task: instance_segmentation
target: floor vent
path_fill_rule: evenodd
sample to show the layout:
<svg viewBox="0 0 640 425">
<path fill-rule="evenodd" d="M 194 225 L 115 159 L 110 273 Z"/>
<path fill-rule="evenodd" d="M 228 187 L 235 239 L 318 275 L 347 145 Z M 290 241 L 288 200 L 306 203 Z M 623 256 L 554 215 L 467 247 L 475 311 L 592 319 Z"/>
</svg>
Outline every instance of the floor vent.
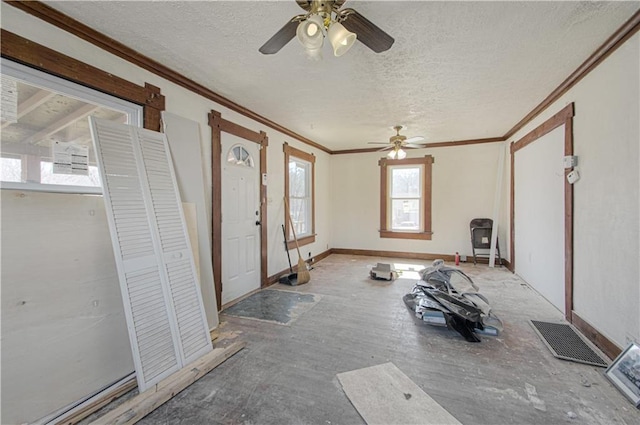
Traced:
<svg viewBox="0 0 640 425">
<path fill-rule="evenodd" d="M 531 324 L 538 335 L 555 357 L 566 360 L 602 367 L 607 367 L 608 363 L 604 358 L 595 351 L 573 327 L 567 324 L 554 323 L 531 320 Z"/>
</svg>

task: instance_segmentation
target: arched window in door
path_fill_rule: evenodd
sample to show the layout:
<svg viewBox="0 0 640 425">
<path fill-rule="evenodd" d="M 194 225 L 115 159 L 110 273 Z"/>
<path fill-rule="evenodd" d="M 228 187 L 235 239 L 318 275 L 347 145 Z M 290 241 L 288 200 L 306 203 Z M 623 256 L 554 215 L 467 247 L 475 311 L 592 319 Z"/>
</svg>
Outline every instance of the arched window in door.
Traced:
<svg viewBox="0 0 640 425">
<path fill-rule="evenodd" d="M 254 161 L 252 157 L 248 151 L 241 145 L 235 145 L 231 147 L 227 156 L 227 161 L 232 164 L 240 166 L 244 166 L 252 168 L 254 167 Z"/>
</svg>

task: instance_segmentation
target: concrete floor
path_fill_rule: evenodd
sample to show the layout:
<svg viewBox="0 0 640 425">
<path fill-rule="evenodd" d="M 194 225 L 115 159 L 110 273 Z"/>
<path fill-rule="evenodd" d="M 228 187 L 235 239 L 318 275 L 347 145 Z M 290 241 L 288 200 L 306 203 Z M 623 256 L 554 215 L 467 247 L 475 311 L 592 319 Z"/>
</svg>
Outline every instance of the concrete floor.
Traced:
<svg viewBox="0 0 640 425">
<path fill-rule="evenodd" d="M 485 265 L 464 264 L 460 267 L 473 278 L 505 324 L 504 332 L 498 337 L 483 337 L 480 343 L 468 343 L 456 332 L 423 324 L 414 319 L 402 300 L 418 278 L 409 274 L 393 282 L 375 281 L 368 278 L 369 267 L 379 261 L 416 264 L 415 260 L 396 260 L 358 256 L 332 255 L 315 265 L 310 283 L 296 287 L 275 285 L 270 288 L 320 295 L 320 301 L 288 326 L 222 315 L 220 331 L 223 336 L 239 336 L 248 346 L 141 421 L 146 424 L 364 424 L 363 420 L 344 394 L 336 377 L 338 373 L 391 362 L 463 424 L 640 424 L 640 413 L 603 376 L 604 369 L 555 359 L 534 332 L 527 320 L 562 321 L 562 314 L 517 277 L 503 268 L 490 269 Z"/>
</svg>

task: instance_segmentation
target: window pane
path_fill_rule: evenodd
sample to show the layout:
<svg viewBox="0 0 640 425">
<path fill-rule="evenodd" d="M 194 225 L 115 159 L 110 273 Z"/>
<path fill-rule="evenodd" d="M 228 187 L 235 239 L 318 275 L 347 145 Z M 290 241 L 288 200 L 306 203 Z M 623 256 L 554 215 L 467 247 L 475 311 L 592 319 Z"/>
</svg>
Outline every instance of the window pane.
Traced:
<svg viewBox="0 0 640 425">
<path fill-rule="evenodd" d="M 248 151 L 244 147 L 240 146 L 233 146 L 230 150 L 227 156 L 227 162 L 235 165 L 248 167 L 253 168 L 254 164 L 253 159 Z"/>
<path fill-rule="evenodd" d="M 41 183 L 48 184 L 82 186 L 101 187 L 101 183 L 98 168 L 97 166 L 88 166 L 88 175 L 81 175 L 61 174 L 53 173 L 53 162 L 43 161 L 41 163 Z"/>
<path fill-rule="evenodd" d="M 22 163 L 21 159 L 15 158 L 0 158 L 0 180 L 7 182 L 21 182 L 22 168 Z"/>
<path fill-rule="evenodd" d="M 420 203 L 419 199 L 393 199 L 391 203 L 391 213 L 392 223 L 391 221 L 392 230 L 420 230 Z"/>
<path fill-rule="evenodd" d="M 3 97 L 3 108 L 16 109 L 17 114 L 2 114 L 1 150 L 4 158 L 0 163 L 0 180 L 5 182 L 93 187 L 101 187 L 87 116 L 92 116 L 121 123 L 136 124 L 136 108 L 113 102 L 109 96 L 95 93 L 89 89 L 69 83 L 43 73 L 21 70 L 19 66 L 3 61 L 2 83 L 11 82 L 15 97 Z"/>
<path fill-rule="evenodd" d="M 289 163 L 289 194 L 292 198 L 296 197 L 300 198 L 309 196 L 310 178 L 310 163 L 294 159 L 291 159 Z"/>
<path fill-rule="evenodd" d="M 410 168 L 394 168 L 391 169 L 392 189 L 391 196 L 392 198 L 407 197 L 421 197 L 420 178 L 420 167 Z"/>
<path fill-rule="evenodd" d="M 293 198 L 290 199 L 291 217 L 292 222 L 295 229 L 296 235 L 298 237 L 310 234 L 310 199 L 303 199 Z"/>
</svg>

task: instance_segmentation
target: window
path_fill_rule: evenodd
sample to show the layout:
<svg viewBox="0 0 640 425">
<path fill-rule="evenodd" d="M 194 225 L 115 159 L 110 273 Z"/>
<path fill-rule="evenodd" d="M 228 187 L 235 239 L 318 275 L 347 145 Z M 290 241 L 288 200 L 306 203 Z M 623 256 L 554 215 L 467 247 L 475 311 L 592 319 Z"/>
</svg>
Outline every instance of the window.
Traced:
<svg viewBox="0 0 640 425">
<path fill-rule="evenodd" d="M 234 145 L 229 151 L 227 158 L 227 162 L 234 165 L 247 167 L 252 168 L 254 167 L 254 163 L 253 159 L 250 154 L 243 146 L 239 145 Z"/>
<path fill-rule="evenodd" d="M 0 171 L 1 188 L 55 192 L 86 193 L 101 193 L 102 189 L 87 118 L 91 115 L 101 118 L 140 126 L 142 122 L 142 107 L 83 86 L 2 58 L 2 99 Z"/>
<path fill-rule="evenodd" d="M 284 144 L 285 160 L 285 196 L 289 205 L 291 218 L 299 245 L 303 245 L 315 242 L 315 219 L 314 208 L 315 204 L 314 175 L 315 156 L 291 147 L 286 143 Z M 289 217 L 285 215 L 287 241 L 293 241 L 293 235 L 289 221 Z M 291 242 L 289 246 L 294 246 Z"/>
<path fill-rule="evenodd" d="M 430 240 L 432 235 L 431 222 L 431 190 L 433 157 L 429 155 L 422 158 L 414 158 L 393 160 L 385 158 L 380 160 L 381 179 L 380 236 L 386 238 L 422 239 Z"/>
</svg>

